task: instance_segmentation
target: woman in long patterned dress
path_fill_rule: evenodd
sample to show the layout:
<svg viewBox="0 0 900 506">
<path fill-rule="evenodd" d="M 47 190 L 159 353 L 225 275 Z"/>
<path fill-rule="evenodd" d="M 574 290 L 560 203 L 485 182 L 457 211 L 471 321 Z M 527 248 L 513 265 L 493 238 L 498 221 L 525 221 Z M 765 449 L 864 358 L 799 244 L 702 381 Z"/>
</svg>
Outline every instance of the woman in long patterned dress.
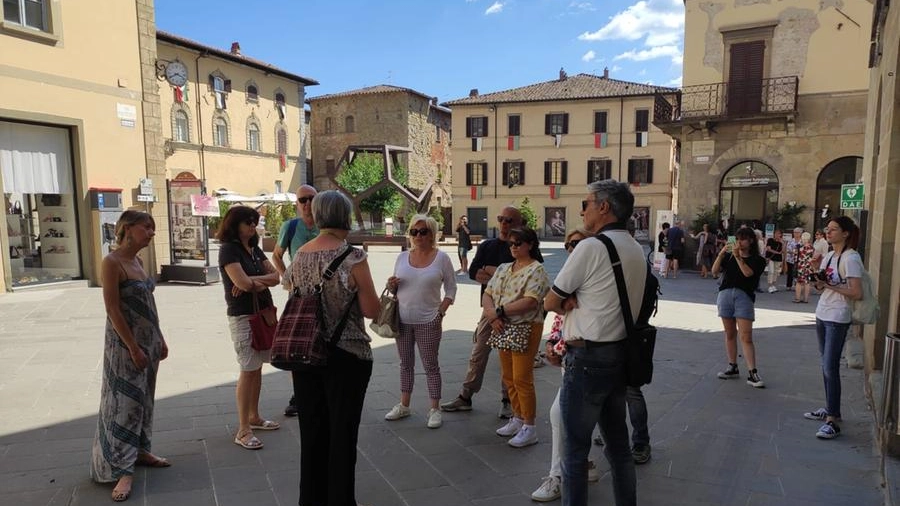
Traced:
<svg viewBox="0 0 900 506">
<path fill-rule="evenodd" d="M 99 483 L 116 482 L 112 495 L 112 500 L 120 503 L 130 496 L 135 464 L 156 467 L 169 467 L 169 461 L 151 453 L 151 443 L 155 388 L 159 362 L 168 356 L 168 348 L 159 326 L 158 315 L 153 295 L 154 283 L 144 270 L 142 262 L 137 253 L 149 244 L 155 234 L 155 222 L 149 213 L 128 210 L 124 212 L 116 224 L 116 237 L 118 248 L 103 259 L 101 269 L 104 302 L 107 312 L 99 419 L 92 450 L 91 473 L 93 479 Z"/>
<path fill-rule="evenodd" d="M 812 284 L 815 280 L 815 271 L 814 260 L 815 250 L 811 242 L 811 235 L 807 232 L 801 233 L 801 245 L 796 256 L 796 262 L 795 297 L 793 302 L 798 303 L 808 303 Z"/>
</svg>

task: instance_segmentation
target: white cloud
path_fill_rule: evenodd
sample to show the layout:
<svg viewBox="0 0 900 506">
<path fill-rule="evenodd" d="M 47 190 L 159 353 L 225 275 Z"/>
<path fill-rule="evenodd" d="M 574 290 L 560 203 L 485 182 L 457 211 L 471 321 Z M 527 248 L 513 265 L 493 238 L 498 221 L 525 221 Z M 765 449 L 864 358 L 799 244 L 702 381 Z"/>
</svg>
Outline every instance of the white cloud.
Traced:
<svg viewBox="0 0 900 506">
<path fill-rule="evenodd" d="M 595 51 L 591 50 L 590 50 L 581 57 L 582 61 L 587 62 L 593 61 L 596 57 L 596 55 Z"/>
<path fill-rule="evenodd" d="M 610 70 L 610 72 L 616 73 L 622 70 L 622 67 L 621 67 L 617 65 L 613 65 L 613 66 Z"/>
<path fill-rule="evenodd" d="M 502 12 L 504 5 L 501 1 L 495 1 L 489 8 L 488 7 L 484 13 L 486 15 L 496 14 Z"/>
<path fill-rule="evenodd" d="M 682 85 L 683 78 L 684 77 L 680 76 L 671 80 L 667 83 L 668 86 L 679 87 L 683 86 Z"/>
<path fill-rule="evenodd" d="M 670 57 L 674 64 L 681 64 L 683 60 L 683 55 L 681 50 L 677 46 L 672 45 L 668 46 L 657 46 L 642 50 L 630 50 L 618 55 L 613 58 L 615 60 L 620 60 L 645 61 L 658 58 L 666 57 Z"/>
<path fill-rule="evenodd" d="M 589 2 L 570 1 L 568 8 L 573 10 L 588 11 L 596 11 L 596 8 Z"/>
</svg>

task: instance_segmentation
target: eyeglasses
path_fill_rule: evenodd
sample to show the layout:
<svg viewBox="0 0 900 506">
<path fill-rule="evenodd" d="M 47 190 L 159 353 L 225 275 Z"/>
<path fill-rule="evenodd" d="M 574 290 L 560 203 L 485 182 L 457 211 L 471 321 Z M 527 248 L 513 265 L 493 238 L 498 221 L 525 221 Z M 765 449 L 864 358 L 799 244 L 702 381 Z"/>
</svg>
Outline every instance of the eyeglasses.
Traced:
<svg viewBox="0 0 900 506">
<path fill-rule="evenodd" d="M 586 211 L 587 208 L 589 203 L 594 201 L 586 200 L 584 200 L 581 202 L 582 206 L 582 211 Z"/>
<path fill-rule="evenodd" d="M 515 220 L 514 218 L 501 216 L 497 216 L 497 220 L 499 224 L 500 223 L 512 224 Z"/>
<path fill-rule="evenodd" d="M 573 239 L 573 240 L 566 242 L 564 245 L 566 249 L 574 249 L 581 240 L 579 239 Z"/>
<path fill-rule="evenodd" d="M 244 222 L 244 223 L 248 225 L 248 226 L 255 227 L 258 225 L 258 221 L 256 221 L 252 219 L 249 219 Z"/>
<path fill-rule="evenodd" d="M 312 201 L 314 197 L 312 196 L 305 196 L 303 197 L 298 197 L 297 201 L 301 204 L 305 204 L 310 202 Z"/>
<path fill-rule="evenodd" d="M 426 236 L 431 232 L 428 228 L 424 228 L 416 229 L 414 228 L 409 230 L 409 234 L 413 237 L 415 237 L 419 235 Z"/>
<path fill-rule="evenodd" d="M 523 245 L 523 241 L 510 241 L 510 247 L 520 247 Z"/>
</svg>

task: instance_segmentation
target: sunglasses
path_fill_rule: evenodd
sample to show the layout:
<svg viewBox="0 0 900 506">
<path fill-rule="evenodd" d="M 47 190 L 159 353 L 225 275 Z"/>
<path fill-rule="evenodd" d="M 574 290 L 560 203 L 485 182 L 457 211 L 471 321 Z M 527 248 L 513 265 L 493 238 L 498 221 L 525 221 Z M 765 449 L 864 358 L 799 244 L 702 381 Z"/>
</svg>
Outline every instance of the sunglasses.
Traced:
<svg viewBox="0 0 900 506">
<path fill-rule="evenodd" d="M 312 201 L 314 197 L 312 196 L 305 196 L 303 197 L 298 197 L 297 201 L 301 204 L 305 204 L 310 202 Z"/>
<path fill-rule="evenodd" d="M 409 230 L 410 236 L 415 237 L 419 235 L 426 236 L 431 232 L 428 228 L 424 228 L 416 229 L 414 228 Z"/>
<path fill-rule="evenodd" d="M 510 247 L 521 247 L 524 243 L 523 241 L 510 241 Z"/>
<path fill-rule="evenodd" d="M 507 217 L 501 216 L 497 216 L 497 222 L 500 223 L 512 224 L 515 220 L 514 218 Z"/>
<path fill-rule="evenodd" d="M 249 219 L 244 222 L 244 223 L 248 225 L 248 226 L 255 227 L 258 225 L 258 221 L 256 221 L 252 219 Z"/>
<path fill-rule="evenodd" d="M 564 244 L 565 248 L 568 249 L 570 248 L 573 249 L 578 245 L 581 240 L 579 239 L 574 239 L 570 241 L 569 241 Z"/>
<path fill-rule="evenodd" d="M 587 208 L 589 203 L 592 202 L 596 202 L 594 201 L 586 200 L 582 200 L 581 204 L 582 206 L 582 211 L 586 211 Z"/>
</svg>

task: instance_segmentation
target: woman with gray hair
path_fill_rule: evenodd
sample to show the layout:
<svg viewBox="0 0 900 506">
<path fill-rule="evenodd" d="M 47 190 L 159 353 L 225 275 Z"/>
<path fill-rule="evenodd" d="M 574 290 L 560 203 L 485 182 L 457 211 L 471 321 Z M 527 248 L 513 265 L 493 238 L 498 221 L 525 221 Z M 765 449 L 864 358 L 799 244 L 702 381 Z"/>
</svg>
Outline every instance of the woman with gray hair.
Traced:
<svg viewBox="0 0 900 506">
<path fill-rule="evenodd" d="M 373 366 L 373 358 L 369 337 L 365 330 L 363 318 L 374 318 L 380 310 L 379 298 L 374 288 L 366 253 L 347 244 L 353 205 L 344 194 L 331 189 L 316 195 L 312 202 L 312 214 L 321 233 L 300 248 L 292 260 L 292 284 L 301 295 L 311 294 L 318 283 L 323 282 L 321 305 L 325 331 L 329 336 L 344 318 L 347 324 L 331 348 L 326 366 L 293 371 L 294 394 L 298 407 L 300 434 L 302 439 L 300 469 L 300 505 L 355 505 L 355 472 L 358 431 L 365 394 Z M 329 281 L 323 281 L 323 273 L 332 261 L 346 252 L 349 247 L 351 251 L 335 270 L 335 276 Z"/>
<path fill-rule="evenodd" d="M 420 213 L 411 217 L 409 232 L 410 250 L 401 252 L 395 263 L 394 274 L 387 281 L 389 289 L 397 295 L 400 321 L 400 332 L 396 342 L 400 360 L 401 400 L 385 416 L 386 420 L 392 421 L 408 417 L 411 413 L 409 406 L 414 383 L 415 355 L 414 347 L 418 347 L 426 375 L 431 405 L 427 418 L 427 427 L 433 429 L 442 426 L 442 418 L 439 406 L 442 388 L 438 354 L 442 332 L 442 321 L 448 308 L 454 301 L 457 289 L 455 274 L 449 255 L 437 249 L 437 233 L 438 225 L 435 219 Z M 444 294 L 442 299 L 441 292 L 442 286 Z"/>
</svg>

